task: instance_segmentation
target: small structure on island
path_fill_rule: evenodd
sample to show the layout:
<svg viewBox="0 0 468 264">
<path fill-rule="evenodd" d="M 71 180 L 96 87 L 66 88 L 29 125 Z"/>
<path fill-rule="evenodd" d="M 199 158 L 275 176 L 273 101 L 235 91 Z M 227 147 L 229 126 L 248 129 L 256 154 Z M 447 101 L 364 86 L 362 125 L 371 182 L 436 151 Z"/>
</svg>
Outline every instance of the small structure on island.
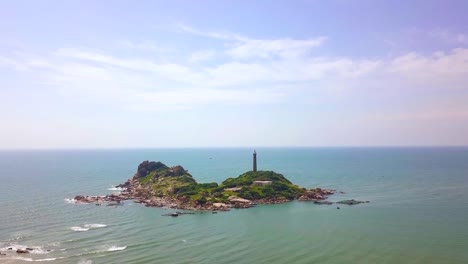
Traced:
<svg viewBox="0 0 468 264">
<path fill-rule="evenodd" d="M 272 181 L 254 181 L 253 184 L 259 186 L 263 186 L 272 184 Z"/>
<path fill-rule="evenodd" d="M 257 161 L 256 156 L 256 152 L 254 149 L 253 156 L 253 171 L 256 172 L 257 170 Z"/>
</svg>

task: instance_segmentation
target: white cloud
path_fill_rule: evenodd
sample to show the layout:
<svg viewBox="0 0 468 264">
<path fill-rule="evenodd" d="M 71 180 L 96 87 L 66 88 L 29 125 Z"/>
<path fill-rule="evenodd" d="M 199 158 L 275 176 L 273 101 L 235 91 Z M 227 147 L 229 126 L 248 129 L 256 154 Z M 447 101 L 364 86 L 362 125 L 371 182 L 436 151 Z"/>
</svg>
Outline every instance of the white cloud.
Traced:
<svg viewBox="0 0 468 264">
<path fill-rule="evenodd" d="M 18 71 L 24 71 L 28 69 L 28 66 L 21 62 L 18 62 L 16 59 L 7 57 L 0 57 L 0 67 L 6 68 Z"/>
<path fill-rule="evenodd" d="M 406 78 L 408 86 L 433 86 L 437 85 L 444 88 L 467 88 L 466 83 L 468 83 L 468 49 L 457 48 L 449 52 L 436 52 L 431 55 L 427 56 L 415 53 L 410 53 L 394 58 L 389 62 L 388 71 L 395 74 L 395 77 Z"/>
<path fill-rule="evenodd" d="M 226 32 L 221 33 L 219 32 L 211 32 L 203 31 L 199 30 L 187 25 L 183 24 L 179 24 L 179 28 L 183 31 L 192 34 L 200 36 L 218 39 L 227 40 L 237 40 L 241 41 L 246 40 L 246 38 L 240 35 Z"/>
<path fill-rule="evenodd" d="M 437 29 L 438 30 L 434 30 L 427 32 L 428 36 L 432 38 L 441 40 L 444 42 L 454 44 L 468 44 L 468 35 L 463 33 L 455 33 L 449 30 L 445 30 Z"/>
<path fill-rule="evenodd" d="M 278 57 L 283 58 L 295 58 L 306 55 L 311 49 L 322 45 L 326 38 L 324 37 L 318 37 L 318 38 L 302 40 L 287 39 L 262 40 L 250 39 L 246 39 L 236 44 L 230 49 L 226 53 L 235 59 L 243 59 L 256 58 L 269 59 Z"/>
<path fill-rule="evenodd" d="M 184 31 L 195 35 L 217 39 L 226 40 L 231 42 L 230 46 L 232 47 L 225 51 L 230 56 L 235 59 L 246 59 L 257 58 L 268 59 L 280 57 L 281 58 L 293 58 L 305 55 L 312 49 L 321 46 L 327 38 L 322 36 L 320 37 L 301 40 L 288 38 L 276 39 L 254 39 L 236 34 L 229 33 L 207 32 L 201 31 L 185 25 L 180 25 L 180 28 Z"/>
<path fill-rule="evenodd" d="M 192 53 L 188 58 L 188 61 L 191 63 L 195 63 L 213 60 L 215 58 L 216 54 L 217 53 L 213 50 L 203 50 Z"/>
<path fill-rule="evenodd" d="M 464 88 L 468 80 L 468 49 L 459 48 L 448 52 L 438 52 L 428 55 L 409 53 L 394 58 L 370 58 L 358 59 L 346 57 L 323 57 L 310 55 L 309 51 L 324 43 L 325 38 L 260 40 L 253 39 L 234 34 L 223 33 L 203 32 L 184 26 L 183 31 L 226 41 L 224 50 L 200 50 L 187 54 L 185 62 L 177 62 L 165 59 L 157 60 L 148 57 L 132 56 L 86 49 L 70 48 L 63 48 L 51 53 L 29 55 L 25 54 L 0 58 L 0 65 L 20 71 L 36 72 L 41 81 L 53 85 L 61 94 L 77 98 L 106 102 L 133 109 L 152 109 L 160 111 L 185 109 L 212 104 L 242 104 L 278 102 L 304 93 L 309 90 L 333 90 L 350 93 L 357 87 L 376 87 L 380 89 L 417 89 L 423 87 L 434 87 L 442 89 L 453 87 Z M 218 58 L 221 53 L 228 54 L 228 57 Z"/>
<path fill-rule="evenodd" d="M 157 51 L 159 56 L 147 56 L 140 51 L 146 48 L 132 43 L 124 53 L 116 49 L 100 50 L 93 48 L 63 48 L 50 52 L 11 52 L 0 56 L 1 73 L 6 77 L 0 91 L 0 104 L 7 113 L 34 90 L 34 106 L 24 107 L 30 119 L 36 118 L 31 109 L 39 109 L 44 104 L 50 104 L 51 110 L 44 113 L 69 115 L 67 111 L 77 115 L 70 118 L 78 129 L 68 129 L 73 134 L 82 136 L 80 122 L 88 122 L 88 132 L 98 127 L 103 130 L 116 124 L 121 132 L 127 129 L 134 134 L 142 133 L 138 125 L 155 116 L 159 123 L 144 132 L 149 135 L 140 138 L 144 147 L 155 131 L 165 134 L 160 139 L 178 132 L 176 137 L 188 140 L 182 144 L 190 145 L 193 137 L 187 137 L 186 127 L 200 126 L 198 131 L 205 131 L 212 121 L 225 124 L 212 129 L 235 131 L 243 121 L 270 137 L 265 144 L 292 142 L 296 144 L 342 144 L 369 142 L 401 144 L 399 133 L 408 133 L 409 143 L 430 141 L 417 141 L 421 134 L 439 129 L 441 135 L 434 138 L 434 142 L 443 142 L 445 135 L 455 135 L 468 129 L 468 113 L 465 105 L 468 100 L 468 48 L 459 48 L 426 54 L 414 52 L 388 57 L 358 58 L 347 56 L 318 56 L 314 49 L 326 43 L 323 37 L 302 39 L 282 38 L 268 40 L 251 38 L 229 33 L 203 32 L 186 27 L 183 31 L 221 41 L 223 45 L 201 42 L 207 46 L 193 50 Z M 17 117 L 12 113 L 8 122 L 20 124 L 14 130 L 29 130 L 27 118 Z M 66 131 L 68 126 L 58 124 L 42 131 L 40 138 L 47 138 L 57 129 Z M 249 120 L 248 110 L 253 106 L 264 115 L 260 118 Z M 240 131 L 236 144 L 244 144 L 251 133 Z M 92 116 L 94 108 L 98 117 L 83 117 L 81 113 L 88 105 Z M 203 133 L 209 145 L 218 132 Z M 4 67 L 18 72 L 10 75 L 3 73 Z M 116 143 L 103 134 L 100 139 L 108 140 L 110 146 Z M 163 123 L 168 129 L 160 130 L 156 127 Z M 310 131 L 318 131 L 316 135 L 311 140 Z M 122 119 L 136 125 L 121 124 Z M 72 139 L 63 137 L 64 145 Z M 92 133 L 87 133 L 90 140 L 96 136 Z M 449 124 L 442 130 L 440 123 Z M 217 144 L 223 144 L 225 139 L 221 138 Z M 51 121 L 60 123 L 61 117 Z M 350 135 L 356 138 L 347 142 Z M 446 101 L 442 106 L 440 96 Z M 228 112 L 231 116 L 221 119 Z M 467 142 L 461 136 L 459 142 Z M 126 139 L 125 131 L 120 137 Z M 433 99 L 432 105 L 426 102 Z M 252 143 L 258 143 L 258 137 Z"/>
</svg>

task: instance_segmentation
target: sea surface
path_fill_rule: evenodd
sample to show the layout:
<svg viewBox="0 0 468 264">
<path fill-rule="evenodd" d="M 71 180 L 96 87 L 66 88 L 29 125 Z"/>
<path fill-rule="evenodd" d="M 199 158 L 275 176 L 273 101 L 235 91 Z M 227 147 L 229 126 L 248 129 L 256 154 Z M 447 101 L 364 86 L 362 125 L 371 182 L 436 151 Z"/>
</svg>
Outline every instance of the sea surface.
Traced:
<svg viewBox="0 0 468 264">
<path fill-rule="evenodd" d="M 240 148 L 210 149 L 69 150 L 0 151 L 0 252 L 7 254 L 0 256 L 0 263 L 24 263 L 32 261 L 43 261 L 49 263 L 218 263 L 468 263 L 468 148 L 257 148 L 259 170 L 275 170 L 300 186 L 330 188 L 345 192 L 330 197 L 331 202 L 346 199 L 369 200 L 371 203 L 352 206 L 338 205 L 317 205 L 306 202 L 294 202 L 278 205 L 263 205 L 249 209 L 236 209 L 221 214 L 199 213 L 172 218 L 161 215 L 174 211 L 169 209 L 150 208 L 128 201 L 118 207 L 73 204 L 69 199 L 79 194 L 96 195 L 117 192 L 112 187 L 132 177 L 139 163 L 144 160 L 161 161 L 168 165 L 182 165 L 200 182 L 220 182 L 228 177 L 234 177 L 251 169 L 253 149 Z M 22 255 L 12 252 L 9 248 L 33 247 L 32 253 Z"/>
</svg>

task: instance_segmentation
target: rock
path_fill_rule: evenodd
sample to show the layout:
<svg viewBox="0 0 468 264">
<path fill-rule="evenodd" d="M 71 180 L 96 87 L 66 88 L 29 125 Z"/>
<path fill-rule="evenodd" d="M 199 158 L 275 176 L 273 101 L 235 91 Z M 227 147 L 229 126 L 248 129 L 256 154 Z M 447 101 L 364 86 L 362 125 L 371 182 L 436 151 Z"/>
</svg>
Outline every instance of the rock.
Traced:
<svg viewBox="0 0 468 264">
<path fill-rule="evenodd" d="M 6 257 L 6 254 L 4 253 L 0 253 L 0 255 L 5 255 Z"/>
<path fill-rule="evenodd" d="M 314 204 L 325 205 L 329 205 L 333 204 L 333 202 L 320 200 L 316 200 L 315 199 Z"/>
<path fill-rule="evenodd" d="M 137 173 L 134 175 L 133 179 L 136 179 L 141 178 L 146 176 L 149 172 L 161 169 L 167 169 L 168 167 L 164 164 L 160 162 L 154 162 L 144 161 L 138 165 Z"/>
<path fill-rule="evenodd" d="M 170 171 L 171 176 L 181 176 L 187 173 L 187 169 L 186 171 L 182 166 L 178 165 L 177 166 L 171 167 L 169 171 Z"/>
<path fill-rule="evenodd" d="M 350 200 L 345 200 L 337 202 L 338 204 L 342 204 L 353 205 L 364 203 L 366 203 L 369 201 L 364 202 L 366 201 L 359 201 L 352 199 Z"/>
<path fill-rule="evenodd" d="M 26 248 L 25 250 L 29 251 L 33 251 L 35 249 L 31 248 Z"/>
<path fill-rule="evenodd" d="M 237 197 L 233 196 L 231 196 L 227 199 L 231 202 L 236 203 L 247 203 L 252 204 L 252 201 L 251 201 L 247 199 Z"/>
<path fill-rule="evenodd" d="M 17 249 L 16 252 L 17 253 L 22 254 L 29 253 L 29 251 L 21 249 Z"/>
<path fill-rule="evenodd" d="M 211 210 L 218 211 L 229 211 L 231 206 L 232 205 L 230 205 L 223 203 L 213 203 L 211 209 Z"/>
<path fill-rule="evenodd" d="M 175 212 L 177 213 L 172 213 L 171 216 L 174 217 L 178 217 L 179 215 L 179 213 Z"/>
<path fill-rule="evenodd" d="M 213 203 L 213 207 L 217 208 L 228 207 L 228 205 L 224 203 Z"/>
<path fill-rule="evenodd" d="M 77 196 L 76 197 L 75 195 L 74 200 L 79 201 L 81 201 L 87 199 L 83 196 L 79 195 Z"/>
<path fill-rule="evenodd" d="M 8 250 L 13 250 L 13 248 L 11 247 L 9 247 Z"/>
<path fill-rule="evenodd" d="M 340 209 L 340 207 L 337 207 L 337 209 Z"/>
</svg>

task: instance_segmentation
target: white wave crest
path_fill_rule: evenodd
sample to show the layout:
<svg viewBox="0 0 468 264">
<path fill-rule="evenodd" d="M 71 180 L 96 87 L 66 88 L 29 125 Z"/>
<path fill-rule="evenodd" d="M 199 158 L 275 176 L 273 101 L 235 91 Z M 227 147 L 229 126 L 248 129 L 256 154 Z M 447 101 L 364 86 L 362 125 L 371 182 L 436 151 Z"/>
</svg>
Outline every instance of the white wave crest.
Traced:
<svg viewBox="0 0 468 264">
<path fill-rule="evenodd" d="M 94 263 L 90 260 L 81 260 L 76 264 L 91 264 Z"/>
<path fill-rule="evenodd" d="M 57 259 L 58 258 L 50 258 L 40 259 L 36 259 L 21 257 L 15 257 L 10 259 L 19 260 L 20 260 L 28 262 L 38 262 L 53 261 Z"/>
<path fill-rule="evenodd" d="M 104 224 L 86 224 L 85 223 L 84 228 L 94 228 L 92 229 L 97 228 L 102 228 L 108 226 Z"/>
<path fill-rule="evenodd" d="M 122 191 L 126 190 L 126 188 L 113 186 L 113 187 L 108 188 L 107 190 L 114 191 Z"/>
<path fill-rule="evenodd" d="M 112 246 L 106 251 L 111 251 L 109 252 L 115 251 L 119 251 L 124 250 L 128 247 L 126 246 L 119 247 L 117 246 Z"/>
<path fill-rule="evenodd" d="M 78 226 L 74 226 L 70 228 L 72 230 L 78 232 L 84 232 L 89 230 L 89 228 L 86 228 Z"/>
<path fill-rule="evenodd" d="M 44 259 L 36 259 L 33 261 L 37 262 L 50 261 L 52 261 L 58 259 L 56 258 L 46 258 Z"/>
<path fill-rule="evenodd" d="M 71 198 L 67 198 L 65 199 L 64 199 L 66 203 L 75 204 L 77 201 L 75 199 Z"/>
</svg>

